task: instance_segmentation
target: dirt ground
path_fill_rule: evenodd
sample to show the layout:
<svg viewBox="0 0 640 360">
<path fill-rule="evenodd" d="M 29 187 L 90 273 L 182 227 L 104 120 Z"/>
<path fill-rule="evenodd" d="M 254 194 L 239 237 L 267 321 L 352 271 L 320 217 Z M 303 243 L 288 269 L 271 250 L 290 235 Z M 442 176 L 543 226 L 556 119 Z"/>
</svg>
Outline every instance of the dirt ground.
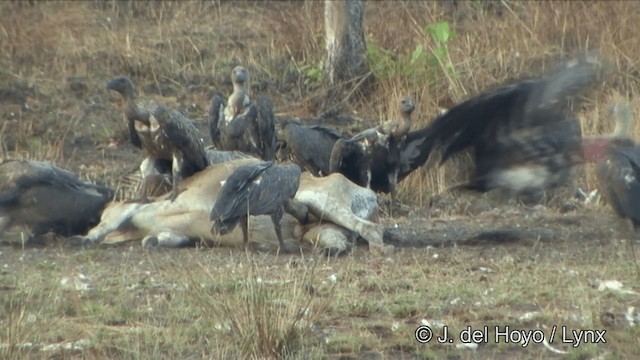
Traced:
<svg viewBox="0 0 640 360">
<path fill-rule="evenodd" d="M 637 235 L 602 202 L 587 204 L 566 194 L 556 205 L 527 207 L 501 202 L 487 195 L 433 195 L 451 181 L 449 170 L 422 169 L 404 183 L 400 193 L 402 205 L 389 213 L 383 204 L 379 221 L 386 227 L 384 241 L 397 247 L 393 255 L 373 257 L 362 243 L 345 256 L 328 258 L 310 251 L 300 255 L 252 254 L 229 248 L 143 249 L 138 242 L 87 249 L 66 248 L 63 239 L 54 239 L 44 246 L 26 248 L 4 241 L 0 249 L 0 358 L 113 358 L 136 359 L 162 358 L 423 359 L 637 359 L 640 354 L 640 274 L 631 243 L 640 251 Z M 279 118 L 316 116 L 315 97 L 320 91 L 309 83 L 308 71 L 322 55 L 322 7 L 314 2 L 257 4 L 226 2 L 159 5 L 147 8 L 135 3 L 109 1 L 82 3 L 1 4 L 0 71 L 0 153 L 3 158 L 24 158 L 51 161 L 90 180 L 109 184 L 122 198 L 131 193 L 142 154 L 128 143 L 118 96 L 105 90 L 107 80 L 122 73 L 134 77 L 141 100 L 153 99 L 184 112 L 195 121 L 209 144 L 206 117 L 211 94 L 231 91 L 228 73 L 238 63 L 246 64 L 254 75 L 252 91 L 270 95 Z M 560 3 L 541 5 L 507 2 L 509 6 L 477 10 L 475 5 L 442 5 L 431 2 L 381 2 L 367 7 L 368 34 L 395 59 L 432 40 L 428 35 L 413 36 L 423 25 L 447 18 L 461 35 L 450 46 L 450 56 L 462 75 L 457 81 L 421 87 L 404 79 L 380 80 L 379 89 L 366 104 L 349 109 L 350 124 L 339 118 L 327 121 L 348 131 L 363 128 L 392 113 L 387 93 L 417 95 L 416 126 L 425 126 L 436 109 L 525 72 L 539 73 L 556 46 L 580 46 L 583 34 L 603 47 L 610 43 L 621 69 L 609 87 L 633 93 L 637 71 L 626 62 L 636 56 L 617 52 L 635 49 L 637 24 L 626 1 L 614 6 Z M 606 343 L 573 344 L 549 340 L 552 329 L 605 331 Z M 495 327 L 542 331 L 548 343 L 495 342 Z M 414 334 L 421 325 L 440 333 L 444 325 L 456 337 L 452 343 L 418 343 Z M 476 330 L 488 326 L 488 341 L 465 345 L 457 335 L 469 326 Z M 608 126 L 592 121 L 582 128 L 600 132 Z M 579 179 L 583 190 L 595 188 L 586 176 Z M 564 13 L 562 37 L 554 30 Z M 523 56 L 507 53 L 518 45 Z M 207 11 L 211 18 L 191 15 Z M 597 118 L 598 105 L 588 115 Z"/>
</svg>

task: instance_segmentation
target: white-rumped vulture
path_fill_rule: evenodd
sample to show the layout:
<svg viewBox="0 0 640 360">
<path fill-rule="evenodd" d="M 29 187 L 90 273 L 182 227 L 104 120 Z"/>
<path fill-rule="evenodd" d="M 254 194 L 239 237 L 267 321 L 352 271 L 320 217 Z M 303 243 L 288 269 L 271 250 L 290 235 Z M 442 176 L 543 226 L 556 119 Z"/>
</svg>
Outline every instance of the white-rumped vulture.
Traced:
<svg viewBox="0 0 640 360">
<path fill-rule="evenodd" d="M 597 78 L 600 65 L 585 55 L 577 61 L 572 61 L 548 76 L 538 79 L 526 80 L 483 93 L 456 106 L 435 120 L 427 129 L 429 133 L 425 143 L 428 153 L 435 149 L 441 150 L 440 165 L 455 154 L 471 148 L 476 170 L 468 183 L 454 187 L 482 192 L 498 188 L 506 189 L 513 194 L 539 198 L 545 191 L 561 184 L 568 178 L 572 166 L 582 162 L 581 133 L 580 125 L 567 109 L 567 99 L 590 84 Z"/>
<path fill-rule="evenodd" d="M 411 115 L 415 109 L 415 101 L 410 97 L 405 97 L 400 100 L 399 104 L 400 118 L 395 120 L 390 120 L 386 121 L 377 127 L 378 131 L 383 134 L 392 137 L 397 142 L 401 142 L 409 131 L 412 124 Z"/>
<path fill-rule="evenodd" d="M 613 133 L 607 137 L 585 139 L 585 142 L 589 141 L 591 146 L 585 149 L 585 156 L 592 160 L 598 160 L 596 168 L 596 175 L 605 198 L 609 204 L 620 217 L 631 220 L 636 231 L 640 230 L 640 147 L 630 137 L 630 128 L 632 117 L 632 111 L 628 103 L 622 102 L 615 105 L 613 110 L 616 123 Z"/>
<path fill-rule="evenodd" d="M 226 179 L 210 214 L 210 218 L 213 222 L 212 234 L 225 234 L 233 230 L 238 223 L 242 226 L 244 245 L 248 246 L 248 216 L 270 215 L 272 220 L 279 243 L 280 251 L 288 252 L 292 249 L 285 246 L 281 231 L 281 224 L 284 208 L 295 195 L 300 184 L 301 168 L 296 164 L 286 164 L 282 165 L 261 161 L 261 162 L 242 166 L 237 169 Z"/>
<path fill-rule="evenodd" d="M 236 66 L 232 72 L 233 92 L 227 101 L 217 94 L 212 98 L 209 110 L 209 122 L 210 134 L 213 144 L 220 150 L 235 150 L 255 155 L 266 161 L 275 160 L 276 140 L 273 109 L 271 101 L 265 96 L 258 96 L 254 104 L 249 95 L 249 73 L 243 66 Z"/>
<path fill-rule="evenodd" d="M 8 228 L 13 225 L 21 225 L 27 227 L 30 233 L 30 239 L 36 240 L 40 236 L 50 232 L 66 237 L 83 234 L 99 222 L 101 214 L 105 206 L 113 196 L 113 191 L 106 187 L 80 180 L 75 174 L 45 162 L 18 160 L 9 160 L 0 164 L 0 235 Z"/>
<path fill-rule="evenodd" d="M 123 102 L 123 110 L 125 122 L 127 123 L 129 137 L 132 145 L 142 150 L 142 143 L 136 127 L 136 122 L 143 124 L 148 124 L 150 115 L 149 111 L 136 103 L 134 87 L 132 81 L 125 76 L 118 76 L 107 83 L 106 88 L 117 92 L 122 96 Z"/>
<path fill-rule="evenodd" d="M 427 161 L 431 147 L 426 144 L 428 129 L 409 131 L 411 124 L 411 116 L 416 106 L 411 98 L 405 97 L 400 100 L 399 105 L 401 119 L 388 121 L 376 127 L 365 130 L 349 139 L 339 139 L 335 144 L 330 157 L 330 166 L 331 172 L 339 172 L 360 186 L 370 188 L 376 192 L 394 193 L 398 182 L 399 182 Z"/>
<path fill-rule="evenodd" d="M 178 111 L 169 109 L 158 104 L 151 109 L 143 109 L 134 104 L 133 91 L 133 83 L 127 77 L 121 76 L 108 82 L 107 88 L 116 91 L 122 95 L 124 102 L 124 113 L 130 128 L 132 123 L 135 132 L 135 136 L 131 134 L 132 141 L 137 138 L 145 154 L 145 158 L 140 167 L 144 180 L 151 174 L 172 172 L 172 194 L 171 199 L 175 199 L 179 191 L 179 179 L 190 176 L 208 166 L 208 161 L 201 135 L 191 120 Z M 142 192 L 144 198 L 147 194 L 147 182 L 145 180 Z"/>
</svg>

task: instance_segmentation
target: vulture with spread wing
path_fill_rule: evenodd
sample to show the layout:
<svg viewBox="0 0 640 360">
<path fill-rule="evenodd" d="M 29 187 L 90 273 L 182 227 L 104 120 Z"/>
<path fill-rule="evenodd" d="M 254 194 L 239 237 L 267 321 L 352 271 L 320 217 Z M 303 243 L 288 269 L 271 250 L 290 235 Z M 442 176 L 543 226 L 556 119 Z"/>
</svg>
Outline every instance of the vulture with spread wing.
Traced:
<svg viewBox="0 0 640 360">
<path fill-rule="evenodd" d="M 547 77 L 522 81 L 487 92 L 459 104 L 438 118 L 426 129 L 428 133 L 424 150 L 428 152 L 437 149 L 441 151 L 441 164 L 455 154 L 471 148 L 475 164 L 475 172 L 469 182 L 455 187 L 483 192 L 498 188 L 507 189 L 514 194 L 537 197 L 546 190 L 558 186 L 566 180 L 573 165 L 582 162 L 581 132 L 579 123 L 566 109 L 567 99 L 597 79 L 599 65 L 590 58 L 585 56 L 576 61 L 572 61 Z"/>
<path fill-rule="evenodd" d="M 235 150 L 255 155 L 268 162 L 275 158 L 276 142 L 273 108 L 271 101 L 266 96 L 257 96 L 255 104 L 249 96 L 249 73 L 243 66 L 236 66 L 232 72 L 232 81 L 234 89 L 227 102 L 220 96 L 216 95 L 212 98 L 209 113 L 209 125 L 212 142 L 217 149 L 230 151 Z"/>
</svg>

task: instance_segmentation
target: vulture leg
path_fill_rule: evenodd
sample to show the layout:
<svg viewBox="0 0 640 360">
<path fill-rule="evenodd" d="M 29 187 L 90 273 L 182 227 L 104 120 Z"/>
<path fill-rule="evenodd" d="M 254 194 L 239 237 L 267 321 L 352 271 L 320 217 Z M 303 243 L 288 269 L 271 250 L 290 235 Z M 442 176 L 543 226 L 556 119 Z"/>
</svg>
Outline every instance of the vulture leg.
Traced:
<svg viewBox="0 0 640 360">
<path fill-rule="evenodd" d="M 243 242 L 245 249 L 249 249 L 248 232 L 248 216 L 242 216 L 240 219 L 240 223 L 243 234 Z"/>
<path fill-rule="evenodd" d="M 389 212 L 390 216 L 392 216 L 392 212 L 394 207 L 395 207 L 396 197 L 396 191 L 398 175 L 399 169 L 396 168 L 393 172 L 389 173 L 388 174 L 388 179 L 390 191 L 389 194 L 390 198 L 389 207 Z"/>
<path fill-rule="evenodd" d="M 295 218 L 300 224 L 305 225 L 310 222 L 309 215 L 309 211 L 308 207 L 304 204 L 293 199 L 290 199 L 284 203 L 284 211 Z"/>
<path fill-rule="evenodd" d="M 182 153 L 173 153 L 172 172 L 173 176 L 172 183 L 173 181 L 172 187 L 172 191 L 171 195 L 168 199 L 172 202 L 175 200 L 179 193 L 179 182 L 181 181 L 182 175 L 181 173 L 184 161 Z"/>
<path fill-rule="evenodd" d="M 149 188 L 148 183 L 148 179 L 152 176 L 154 176 L 156 172 L 155 167 L 155 163 L 154 159 L 150 157 L 146 157 L 141 163 L 139 168 L 142 176 L 142 186 L 140 192 L 139 197 L 136 201 L 142 202 L 144 203 L 149 202 L 148 195 Z"/>
<path fill-rule="evenodd" d="M 367 162 L 361 166 L 359 173 L 360 182 L 368 189 L 370 189 L 371 179 L 372 176 L 371 171 L 371 167 L 369 163 Z"/>
<path fill-rule="evenodd" d="M 283 215 L 283 209 L 281 206 L 280 208 L 271 213 L 271 217 L 274 227 L 279 243 L 279 251 L 283 253 L 289 253 L 293 252 L 297 250 L 292 246 L 287 246 L 284 242 L 281 229 L 281 222 Z"/>
<path fill-rule="evenodd" d="M 542 189 L 528 188 L 530 189 L 525 189 L 519 197 L 520 202 L 526 206 L 534 206 L 538 204 L 543 204 L 546 197 L 545 193 Z M 513 197 L 518 196 L 517 192 L 511 195 Z"/>
</svg>

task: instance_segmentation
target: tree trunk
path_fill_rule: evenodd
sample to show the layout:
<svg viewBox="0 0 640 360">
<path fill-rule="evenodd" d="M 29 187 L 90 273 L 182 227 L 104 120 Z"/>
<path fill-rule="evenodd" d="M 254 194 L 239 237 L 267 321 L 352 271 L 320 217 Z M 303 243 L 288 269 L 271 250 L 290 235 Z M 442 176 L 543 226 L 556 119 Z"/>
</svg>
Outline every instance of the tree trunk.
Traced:
<svg viewBox="0 0 640 360">
<path fill-rule="evenodd" d="M 373 78 L 367 59 L 363 25 L 364 3 L 360 0 L 325 0 L 325 20 L 326 52 L 325 69 L 328 82 L 331 89 L 329 94 L 353 93 L 355 89 L 362 94 L 366 93 L 365 89 L 369 86 Z"/>
</svg>

